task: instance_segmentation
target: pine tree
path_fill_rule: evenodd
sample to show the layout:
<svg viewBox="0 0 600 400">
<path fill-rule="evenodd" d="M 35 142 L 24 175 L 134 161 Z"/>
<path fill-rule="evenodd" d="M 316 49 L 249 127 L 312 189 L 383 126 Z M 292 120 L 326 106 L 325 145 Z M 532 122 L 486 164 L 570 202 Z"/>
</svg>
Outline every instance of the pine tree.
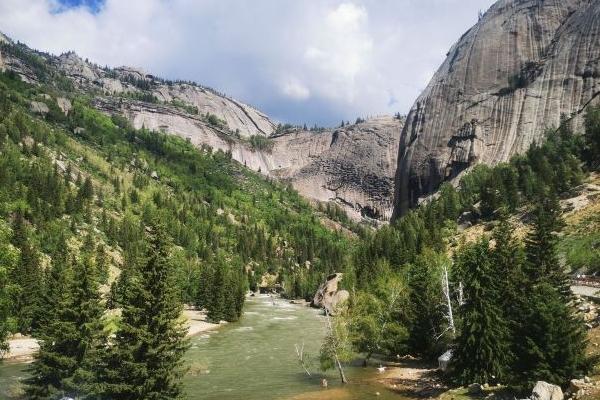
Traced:
<svg viewBox="0 0 600 400">
<path fill-rule="evenodd" d="M 558 289 L 560 293 L 564 296 L 565 300 L 571 296 L 570 286 L 568 276 L 565 271 L 558 258 L 557 247 L 558 240 L 557 233 L 564 225 L 560 215 L 561 211 L 559 203 L 555 194 L 551 193 L 549 195 L 538 198 L 533 215 L 532 229 L 525 240 L 525 249 L 526 255 L 525 272 L 528 278 L 530 284 L 535 284 L 546 280 L 550 285 Z"/>
<path fill-rule="evenodd" d="M 71 293 L 72 299 L 71 308 L 73 312 L 70 316 L 78 333 L 77 342 L 75 349 L 76 368 L 71 376 L 63 380 L 63 386 L 65 391 L 75 397 L 83 399 L 94 398 L 99 394 L 101 385 L 96 376 L 96 367 L 100 362 L 101 355 L 107 345 L 107 337 L 102 320 L 104 309 L 101 303 L 101 296 L 98 290 L 98 283 L 95 268 L 90 258 L 75 265 L 74 278 Z"/>
<path fill-rule="evenodd" d="M 223 261 L 219 259 L 216 259 L 214 267 L 214 272 L 212 277 L 211 292 L 207 304 L 207 319 L 212 322 L 218 323 L 226 318 L 225 312 L 225 308 L 227 300 L 227 286 L 226 288 L 227 274 L 226 267 Z"/>
<path fill-rule="evenodd" d="M 515 334 L 516 359 L 512 369 L 513 373 L 512 380 L 513 384 L 530 389 L 536 381 L 541 380 L 561 385 L 567 383 L 569 379 L 586 374 L 587 364 L 584 353 L 586 346 L 586 334 L 582 321 L 575 316 L 570 305 L 564 303 L 564 298 L 555 287 L 551 286 L 548 282 L 543 281 L 534 285 L 530 290 L 527 296 L 520 304 L 520 315 L 521 321 Z"/>
<path fill-rule="evenodd" d="M 9 278 L 13 269 L 16 267 L 18 260 L 18 253 L 9 243 L 10 232 L 7 225 L 0 221 L 0 359 L 5 352 L 9 350 L 8 344 L 6 341 L 8 334 L 15 330 L 14 321 L 11 314 L 11 293 L 14 288 L 14 286 Z"/>
<path fill-rule="evenodd" d="M 41 263 L 40 256 L 38 252 L 30 241 L 27 239 L 20 249 L 21 253 L 19 265 L 13 271 L 12 281 L 16 283 L 19 288 L 15 299 L 13 303 L 15 309 L 14 313 L 17 317 L 19 331 L 23 333 L 29 333 L 40 326 L 36 318 L 40 311 L 41 305 L 41 299 L 43 291 L 43 276 L 40 264 Z"/>
<path fill-rule="evenodd" d="M 36 337 L 40 343 L 40 350 L 36 353 L 34 362 L 30 366 L 29 371 L 31 376 L 26 382 L 26 392 L 29 399 L 47 399 L 65 395 L 62 384 L 64 378 L 71 376 L 76 367 L 74 351 L 77 346 L 77 334 L 76 327 L 72 320 L 71 297 L 70 288 L 73 284 L 72 267 L 70 263 L 66 263 L 62 260 L 54 260 L 52 269 L 47 278 L 48 291 L 44 295 L 44 310 L 46 314 L 41 327 L 36 332 Z"/>
<path fill-rule="evenodd" d="M 427 250 L 418 256 L 415 262 L 410 268 L 408 285 L 410 289 L 409 299 L 412 306 L 408 325 L 409 333 L 408 343 L 412 352 L 428 357 L 437 355 L 444 347 L 444 337 L 443 333 L 447 327 L 442 306 L 445 302 L 441 288 L 441 255 L 431 250 Z"/>
<path fill-rule="evenodd" d="M 497 303 L 498 296 L 495 283 L 497 279 L 504 279 L 493 268 L 488 241 L 484 239 L 463 249 L 457 258 L 456 267 L 461 270 L 464 281 L 464 288 L 465 302 L 460 310 L 461 316 L 460 333 L 452 362 L 452 368 L 459 383 L 464 384 L 475 382 L 486 383 L 506 379 L 510 363 L 510 344 L 508 324 L 503 318 L 502 311 Z"/>
<path fill-rule="evenodd" d="M 179 398 L 181 394 L 182 358 L 187 347 L 185 338 L 186 330 L 181 319 L 182 306 L 179 300 L 179 293 L 174 284 L 174 276 L 168 262 L 170 244 L 163 227 L 155 223 L 149 232 L 150 241 L 145 265 L 137 270 L 135 276 L 127 282 L 129 295 L 124 298 L 122 317 L 113 345 L 105 352 L 99 374 L 100 379 L 103 383 L 103 391 L 102 398 L 114 400 L 171 399 Z"/>
<path fill-rule="evenodd" d="M 499 216 L 499 222 L 493 232 L 492 237 L 494 244 L 491 254 L 495 275 L 502 278 L 495 281 L 498 296 L 497 301 L 504 313 L 505 317 L 508 321 L 513 321 L 517 318 L 514 314 L 516 305 L 521 292 L 521 288 L 525 278 L 523 272 L 524 254 L 520 245 L 513 236 L 514 226 L 508 221 L 508 215 L 505 209 L 501 209 Z"/>
<path fill-rule="evenodd" d="M 571 294 L 567 275 L 558 260 L 556 231 L 561 228 L 560 209 L 555 195 L 538 200 L 531 231 L 526 240 L 526 257 L 524 286 L 525 290 L 518 304 L 517 325 L 515 333 L 515 354 L 517 362 L 513 366 L 513 380 L 515 384 L 531 385 L 537 380 L 543 380 L 562 385 L 575 376 L 585 372 L 587 365 L 584 353 L 586 346 L 586 336 L 583 323 L 575 314 L 570 303 Z"/>
</svg>

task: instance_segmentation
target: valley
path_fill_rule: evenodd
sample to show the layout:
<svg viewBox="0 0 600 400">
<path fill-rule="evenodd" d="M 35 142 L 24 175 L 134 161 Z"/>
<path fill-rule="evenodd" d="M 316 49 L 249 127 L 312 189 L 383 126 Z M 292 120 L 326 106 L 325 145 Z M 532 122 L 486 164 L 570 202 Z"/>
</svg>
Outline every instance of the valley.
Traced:
<svg viewBox="0 0 600 400">
<path fill-rule="evenodd" d="M 359 116 L 334 126 L 278 121 L 251 105 L 196 82 L 166 79 L 138 68 L 101 66 L 70 51 L 55 56 L 0 34 L 0 397 L 12 400 L 289 399 L 465 399 L 594 400 L 600 395 L 600 126 L 600 0 L 499 0 L 479 14 L 478 22 L 460 37 L 407 114 Z"/>
</svg>

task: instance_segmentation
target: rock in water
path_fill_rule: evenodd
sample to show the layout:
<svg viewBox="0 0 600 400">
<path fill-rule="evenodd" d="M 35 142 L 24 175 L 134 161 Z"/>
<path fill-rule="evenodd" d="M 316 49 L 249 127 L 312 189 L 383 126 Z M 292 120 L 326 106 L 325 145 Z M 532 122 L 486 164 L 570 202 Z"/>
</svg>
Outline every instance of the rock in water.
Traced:
<svg viewBox="0 0 600 400">
<path fill-rule="evenodd" d="M 343 275 L 341 272 L 328 276 L 326 282 L 320 286 L 315 295 L 311 304 L 312 306 L 325 309 L 330 315 L 335 315 L 335 309 L 349 298 L 349 292 L 345 290 L 338 290 L 338 286 L 342 279 Z"/>
<path fill-rule="evenodd" d="M 481 395 L 483 392 L 483 387 L 481 384 L 477 383 L 473 383 L 468 386 L 468 394 L 472 395 L 477 396 Z"/>
<path fill-rule="evenodd" d="M 535 386 L 532 392 L 531 400 L 563 400 L 563 394 L 562 390 L 559 386 L 555 385 L 542 381 L 538 381 Z"/>
<path fill-rule="evenodd" d="M 499 0 L 487 11 L 476 25 L 464 34 L 449 52 L 447 58 L 424 91 L 414 104 L 406 120 L 400 139 L 395 188 L 394 218 L 404 214 L 422 198 L 434 192 L 443 181 L 455 178 L 464 170 L 477 163 L 495 164 L 527 149 L 532 142 L 543 135 L 547 127 L 558 126 L 562 114 L 573 119 L 575 129 L 581 126 L 583 111 L 590 104 L 600 102 L 600 11 L 600 2 L 584 0 Z"/>
</svg>

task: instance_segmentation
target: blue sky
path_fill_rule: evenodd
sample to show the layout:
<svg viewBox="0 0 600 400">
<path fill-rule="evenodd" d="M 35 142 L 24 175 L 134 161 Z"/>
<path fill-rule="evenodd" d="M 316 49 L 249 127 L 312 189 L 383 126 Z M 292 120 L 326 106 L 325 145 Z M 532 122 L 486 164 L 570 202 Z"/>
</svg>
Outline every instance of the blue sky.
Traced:
<svg viewBox="0 0 600 400">
<path fill-rule="evenodd" d="M 279 121 L 333 126 L 341 121 L 382 114 L 405 113 L 441 63 L 452 44 L 477 21 L 478 12 L 489 7 L 493 0 L 123 0 L 1 0 L 0 5 L 0 30 L 12 37 L 39 49 L 58 54 L 70 50 L 99 64 L 113 66 L 130 65 L 166 78 L 192 80 L 211 87 L 257 107 Z"/>
<path fill-rule="evenodd" d="M 87 8 L 93 13 L 99 12 L 101 8 L 105 1 L 106 0 L 59 0 L 59 2 L 62 7 L 59 11 L 61 11 L 72 8 L 82 7 Z"/>
</svg>

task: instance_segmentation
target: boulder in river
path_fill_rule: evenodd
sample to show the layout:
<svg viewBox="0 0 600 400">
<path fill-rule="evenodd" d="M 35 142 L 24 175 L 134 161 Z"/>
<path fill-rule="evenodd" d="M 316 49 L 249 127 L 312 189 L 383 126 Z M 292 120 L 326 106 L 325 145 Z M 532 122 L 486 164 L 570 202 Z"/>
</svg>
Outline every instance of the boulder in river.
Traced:
<svg viewBox="0 0 600 400">
<path fill-rule="evenodd" d="M 338 286 L 343 277 L 343 273 L 336 273 L 327 277 L 327 280 L 318 289 L 311 304 L 311 306 L 325 309 L 330 315 L 334 315 L 337 307 L 349 298 L 349 292 L 345 290 L 338 290 Z"/>
</svg>

